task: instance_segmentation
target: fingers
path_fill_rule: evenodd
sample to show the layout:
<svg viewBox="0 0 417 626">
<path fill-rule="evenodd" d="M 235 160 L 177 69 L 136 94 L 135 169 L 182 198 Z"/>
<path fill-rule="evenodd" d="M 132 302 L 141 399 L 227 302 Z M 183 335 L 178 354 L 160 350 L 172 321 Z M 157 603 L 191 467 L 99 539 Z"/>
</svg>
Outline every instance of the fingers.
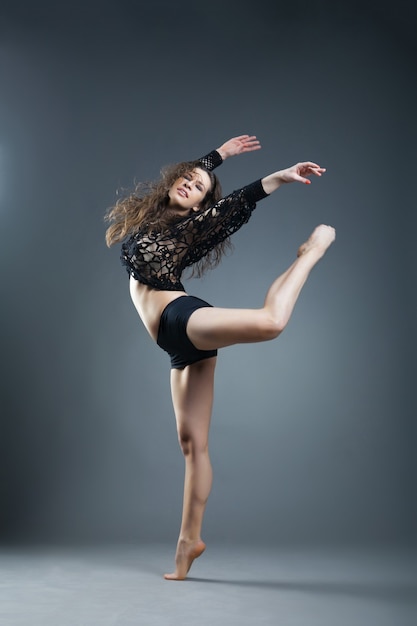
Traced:
<svg viewBox="0 0 417 626">
<path fill-rule="evenodd" d="M 261 147 L 259 140 L 257 140 L 256 136 L 243 135 L 243 136 L 235 139 L 238 139 L 241 143 L 241 152 L 246 152 L 260 149 Z"/>
<path fill-rule="evenodd" d="M 314 174 L 314 175 L 319 176 L 326 172 L 326 168 L 322 168 L 317 164 L 313 162 L 304 162 L 297 164 L 298 174 L 306 176 Z"/>
<path fill-rule="evenodd" d="M 303 166 L 307 166 L 319 168 L 321 167 L 316 163 L 308 161 L 306 162 L 302 162 L 298 163 L 299 168 L 300 167 Z"/>
<path fill-rule="evenodd" d="M 310 180 L 299 175 L 294 174 L 293 179 L 296 182 L 298 182 L 306 184 L 311 184 L 311 182 Z"/>
<path fill-rule="evenodd" d="M 296 179 L 300 182 L 306 184 L 311 184 L 311 181 L 307 177 L 313 175 L 320 177 L 326 172 L 326 168 L 321 168 L 318 164 L 311 162 L 303 162 L 297 164 L 296 168 L 298 177 L 297 175 Z"/>
<path fill-rule="evenodd" d="M 261 147 L 259 140 L 253 135 L 246 135 L 248 134 L 234 137 L 225 142 L 219 149 L 222 159 L 248 152 L 260 149 Z"/>
<path fill-rule="evenodd" d="M 246 134 L 244 135 L 237 136 L 231 139 L 234 140 L 241 140 L 250 139 L 248 140 L 256 139 L 256 136 L 250 136 Z"/>
<path fill-rule="evenodd" d="M 244 145 L 246 146 L 242 147 L 241 152 L 245 152 L 257 150 L 261 149 L 261 146 L 259 142 L 255 143 L 257 144 Z"/>
<path fill-rule="evenodd" d="M 301 162 L 290 168 L 288 171 L 291 172 L 291 176 L 292 180 L 298 182 L 309 185 L 311 182 L 308 177 L 314 175 L 320 177 L 326 172 L 326 168 L 322 168 L 316 163 L 308 161 L 309 162 Z"/>
<path fill-rule="evenodd" d="M 245 145 L 258 144 L 260 143 L 256 136 L 245 135 L 241 135 L 233 138 L 228 141 L 232 141 L 240 143 L 241 143 Z"/>
<path fill-rule="evenodd" d="M 326 172 L 326 168 L 312 168 L 311 171 L 311 173 L 317 176 L 321 176 L 322 174 Z"/>
</svg>

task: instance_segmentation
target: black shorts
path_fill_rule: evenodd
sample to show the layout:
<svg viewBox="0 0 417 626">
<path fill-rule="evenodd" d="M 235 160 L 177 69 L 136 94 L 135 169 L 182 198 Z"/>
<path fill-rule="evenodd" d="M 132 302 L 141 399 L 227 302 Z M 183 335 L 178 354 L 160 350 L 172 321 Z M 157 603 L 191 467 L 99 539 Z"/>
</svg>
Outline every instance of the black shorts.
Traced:
<svg viewBox="0 0 417 626">
<path fill-rule="evenodd" d="M 217 355 L 217 350 L 199 350 L 192 343 L 187 335 L 186 330 L 188 321 L 192 313 L 200 308 L 211 307 L 211 305 L 197 297 L 185 295 L 177 298 L 168 304 L 163 311 L 160 320 L 157 341 L 158 345 L 170 355 L 171 359 L 171 367 L 175 369 L 182 369 L 191 364 Z"/>
</svg>

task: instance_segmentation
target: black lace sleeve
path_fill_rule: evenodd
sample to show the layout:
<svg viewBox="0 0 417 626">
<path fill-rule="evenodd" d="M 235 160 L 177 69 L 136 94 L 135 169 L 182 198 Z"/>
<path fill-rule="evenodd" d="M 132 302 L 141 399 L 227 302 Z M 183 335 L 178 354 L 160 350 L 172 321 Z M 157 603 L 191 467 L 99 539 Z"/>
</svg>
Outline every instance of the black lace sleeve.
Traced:
<svg viewBox="0 0 417 626">
<path fill-rule="evenodd" d="M 184 290 L 181 280 L 182 273 L 185 268 L 196 263 L 248 221 L 257 201 L 267 196 L 259 180 L 227 196 L 211 207 L 199 213 L 194 214 L 173 224 L 165 231 L 150 231 L 146 226 L 131 236 L 122 244 L 121 260 L 130 275 L 140 282 L 161 290 Z"/>
<path fill-rule="evenodd" d="M 209 153 L 203 157 L 199 158 L 198 160 L 207 170 L 212 171 L 223 163 L 223 160 L 221 156 L 217 151 L 218 150 L 214 150 Z"/>
<path fill-rule="evenodd" d="M 181 266 L 184 268 L 197 262 L 206 255 L 220 243 L 237 231 L 243 224 L 247 223 L 256 205 L 257 201 L 267 197 L 260 180 L 232 193 L 201 213 L 196 213 L 175 225 L 175 238 L 177 242 L 178 250 L 182 249 L 183 253 Z"/>
</svg>

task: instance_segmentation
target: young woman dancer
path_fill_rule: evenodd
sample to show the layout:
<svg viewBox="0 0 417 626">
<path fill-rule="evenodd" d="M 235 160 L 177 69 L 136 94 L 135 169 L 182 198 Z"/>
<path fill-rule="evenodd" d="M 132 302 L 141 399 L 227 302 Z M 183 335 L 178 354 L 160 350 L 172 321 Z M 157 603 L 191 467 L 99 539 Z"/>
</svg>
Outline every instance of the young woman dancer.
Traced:
<svg viewBox="0 0 417 626">
<path fill-rule="evenodd" d="M 165 170 L 159 182 L 138 186 L 134 193 L 118 202 L 106 215 L 110 225 L 106 233 L 107 245 L 123 241 L 121 259 L 130 276 L 130 294 L 140 317 L 150 335 L 171 356 L 171 391 L 180 445 L 185 458 L 185 476 L 182 519 L 175 559 L 175 571 L 164 576 L 170 580 L 184 580 L 194 559 L 201 555 L 206 547 L 200 536 L 204 512 L 212 482 L 212 471 L 208 450 L 208 439 L 213 397 L 213 386 L 217 349 L 239 343 L 267 341 L 276 338 L 285 328 L 301 290 L 310 272 L 334 240 L 335 232 L 331 226 L 319 225 L 299 249 L 296 260 L 269 288 L 263 306 L 257 309 L 228 309 L 214 307 L 200 299 L 186 294 L 180 279 L 184 269 L 192 265 L 197 276 L 218 263 L 230 236 L 248 221 L 256 202 L 264 198 L 286 183 L 296 182 L 310 184 L 309 175 L 321 176 L 326 170 L 314 162 L 304 162 L 273 173 L 222 198 L 219 182 L 211 171 L 229 157 L 257 149 L 261 146 L 255 136 L 244 135 L 227 140 L 221 147 L 196 161 L 179 164 Z"/>
</svg>

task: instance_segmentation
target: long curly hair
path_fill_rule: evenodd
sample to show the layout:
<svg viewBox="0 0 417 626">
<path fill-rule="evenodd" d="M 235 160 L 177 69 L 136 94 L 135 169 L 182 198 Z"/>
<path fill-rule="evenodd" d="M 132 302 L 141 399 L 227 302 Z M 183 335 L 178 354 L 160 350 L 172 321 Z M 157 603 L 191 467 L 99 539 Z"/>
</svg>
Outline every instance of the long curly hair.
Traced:
<svg viewBox="0 0 417 626">
<path fill-rule="evenodd" d="M 196 168 L 204 170 L 210 178 L 211 186 L 200 205 L 200 211 L 202 212 L 219 201 L 222 197 L 222 190 L 218 178 L 198 161 L 189 161 L 167 166 L 161 170 L 161 177 L 158 181 L 142 182 L 137 184 L 132 192 L 118 200 L 105 214 L 105 221 L 110 223 L 105 235 L 106 243 L 108 247 L 123 240 L 141 230 L 145 233 L 156 232 L 163 232 L 180 219 L 177 214 L 169 208 L 169 197 L 168 193 L 175 181 Z M 207 255 L 194 266 L 191 275 L 200 276 L 208 269 L 217 266 L 223 255 L 231 246 L 230 240 L 228 239 L 219 244 Z"/>
</svg>

